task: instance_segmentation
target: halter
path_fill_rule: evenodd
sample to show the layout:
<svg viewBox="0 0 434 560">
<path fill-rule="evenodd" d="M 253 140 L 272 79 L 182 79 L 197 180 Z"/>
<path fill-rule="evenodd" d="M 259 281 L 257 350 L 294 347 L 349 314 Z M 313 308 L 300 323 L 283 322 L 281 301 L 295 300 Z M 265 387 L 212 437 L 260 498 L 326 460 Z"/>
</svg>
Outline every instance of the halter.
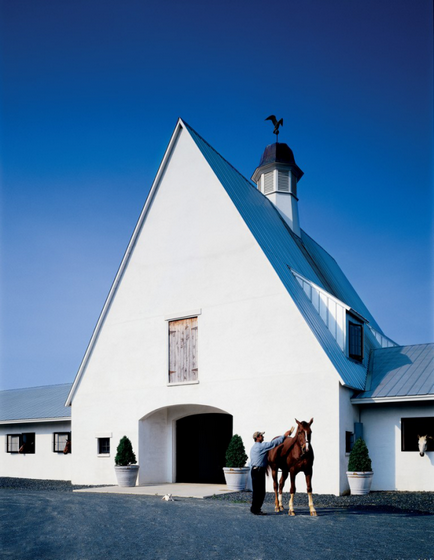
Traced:
<svg viewBox="0 0 434 560">
<path fill-rule="evenodd" d="M 305 429 L 301 430 L 299 426 L 298 431 L 298 436 L 300 435 L 302 431 L 304 431 L 305 441 L 304 445 L 299 442 L 300 444 L 302 455 L 302 456 L 306 454 L 309 450 L 309 444 L 307 432 Z"/>
</svg>

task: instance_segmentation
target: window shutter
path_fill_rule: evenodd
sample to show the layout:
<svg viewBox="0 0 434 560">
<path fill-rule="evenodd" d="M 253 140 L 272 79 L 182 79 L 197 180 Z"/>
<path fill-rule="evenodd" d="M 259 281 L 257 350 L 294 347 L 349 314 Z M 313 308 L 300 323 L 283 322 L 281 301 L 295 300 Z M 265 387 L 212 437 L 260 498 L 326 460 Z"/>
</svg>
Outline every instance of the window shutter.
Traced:
<svg viewBox="0 0 434 560">
<path fill-rule="evenodd" d="M 169 383 L 180 383 L 198 380 L 197 349 L 197 336 L 198 332 L 197 323 L 197 317 L 169 322 Z"/>
</svg>

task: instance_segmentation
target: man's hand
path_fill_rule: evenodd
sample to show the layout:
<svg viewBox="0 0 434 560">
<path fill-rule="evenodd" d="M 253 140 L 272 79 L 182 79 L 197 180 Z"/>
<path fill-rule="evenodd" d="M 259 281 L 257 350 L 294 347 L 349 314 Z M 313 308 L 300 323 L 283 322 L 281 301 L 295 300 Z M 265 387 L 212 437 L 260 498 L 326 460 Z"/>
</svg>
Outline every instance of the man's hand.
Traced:
<svg viewBox="0 0 434 560">
<path fill-rule="evenodd" d="M 285 432 L 284 436 L 287 437 L 289 437 L 293 431 L 294 429 L 293 425 L 287 432 Z"/>
</svg>

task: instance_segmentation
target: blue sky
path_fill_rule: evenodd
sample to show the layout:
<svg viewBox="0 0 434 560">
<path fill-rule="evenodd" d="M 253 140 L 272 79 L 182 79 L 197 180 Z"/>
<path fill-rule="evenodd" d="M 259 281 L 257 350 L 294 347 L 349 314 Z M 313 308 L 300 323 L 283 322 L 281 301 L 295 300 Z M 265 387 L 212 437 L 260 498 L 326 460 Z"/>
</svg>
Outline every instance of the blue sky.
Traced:
<svg viewBox="0 0 434 560">
<path fill-rule="evenodd" d="M 243 174 L 250 178 L 266 145 L 274 141 L 271 124 L 263 120 L 272 113 L 285 120 L 279 139 L 289 144 L 304 175 L 299 186 L 300 225 L 337 260 L 387 335 L 401 344 L 433 342 L 432 267 L 432 147 L 432 3 L 428 0 L 287 0 L 219 2 L 161 0 L 157 3 L 144 0 L 0 0 L 1 252 L 1 389 L 69 382 L 73 380 L 178 117 L 182 117 Z"/>
</svg>

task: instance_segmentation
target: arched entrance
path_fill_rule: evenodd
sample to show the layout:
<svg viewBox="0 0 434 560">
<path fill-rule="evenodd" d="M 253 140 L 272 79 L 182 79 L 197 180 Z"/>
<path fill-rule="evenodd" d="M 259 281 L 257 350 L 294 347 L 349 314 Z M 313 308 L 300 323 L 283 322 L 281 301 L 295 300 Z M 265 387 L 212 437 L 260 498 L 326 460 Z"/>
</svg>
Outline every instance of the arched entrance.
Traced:
<svg viewBox="0 0 434 560">
<path fill-rule="evenodd" d="M 176 421 L 176 482 L 214 483 L 219 484 L 225 482 L 222 468 L 225 466 L 225 455 L 227 447 L 232 436 L 232 416 L 228 414 L 212 413 L 206 413 L 187 416 Z"/>
<path fill-rule="evenodd" d="M 222 467 L 225 461 L 225 453 L 232 434 L 232 415 L 219 408 L 200 404 L 183 404 L 158 408 L 142 417 L 139 422 L 139 442 L 137 459 L 140 466 L 139 475 L 139 484 L 146 484 L 168 482 L 188 482 L 223 483 Z"/>
</svg>

